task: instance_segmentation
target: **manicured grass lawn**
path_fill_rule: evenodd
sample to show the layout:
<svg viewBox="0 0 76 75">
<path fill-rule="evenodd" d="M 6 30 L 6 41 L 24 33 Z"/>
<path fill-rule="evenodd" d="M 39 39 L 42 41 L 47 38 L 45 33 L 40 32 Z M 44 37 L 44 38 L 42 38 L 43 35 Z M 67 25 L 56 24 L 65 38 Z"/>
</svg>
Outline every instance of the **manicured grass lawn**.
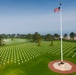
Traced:
<svg viewBox="0 0 76 75">
<path fill-rule="evenodd" d="M 32 43 L 26 42 L 28 43 L 15 44 L 9 45 L 2 47 L 0 47 L 0 52 L 1 56 L 0 54 L 1 59 L 0 74 L 1 75 L 64 75 L 62 74 L 56 73 L 52 71 L 48 68 L 48 63 L 55 60 L 60 60 L 60 42 L 58 41 L 54 41 L 54 46 L 50 46 L 50 42 L 43 41 L 40 47 L 38 47 L 36 43 Z M 73 48 L 74 46 L 75 48 L 76 44 L 75 42 L 63 42 L 63 48 L 64 56 L 64 60 L 66 60 L 74 63 L 75 65 L 76 63 L 76 55 L 74 51 L 73 53 Z M 71 75 L 76 75 L 76 73 L 72 73 L 74 74 L 68 74 Z"/>
<path fill-rule="evenodd" d="M 45 55 L 47 54 L 40 56 L 33 59 L 25 63 L 20 65 L 16 64 L 9 64 L 5 66 L 1 66 L 3 67 L 0 69 L 0 75 L 64 75 L 62 74 L 56 73 L 52 71 L 48 68 L 48 64 L 49 62 L 54 60 L 59 59 L 59 57 L 55 57 L 55 56 L 48 54 L 50 55 Z M 75 59 L 68 58 L 64 58 L 67 60 L 71 61 L 75 63 L 74 60 Z M 76 73 L 72 73 L 74 74 L 68 74 L 71 75 L 76 75 Z"/>
</svg>

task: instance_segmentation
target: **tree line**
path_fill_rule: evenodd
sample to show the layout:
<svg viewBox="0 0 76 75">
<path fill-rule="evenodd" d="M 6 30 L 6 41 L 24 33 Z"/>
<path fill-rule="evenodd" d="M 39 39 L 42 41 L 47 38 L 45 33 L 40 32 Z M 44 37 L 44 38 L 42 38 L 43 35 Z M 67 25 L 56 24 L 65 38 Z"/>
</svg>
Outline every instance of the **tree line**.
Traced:
<svg viewBox="0 0 76 75">
<path fill-rule="evenodd" d="M 35 42 L 38 43 L 38 46 L 42 45 L 41 44 L 42 39 L 43 40 L 47 41 L 51 41 L 50 47 L 52 44 L 53 46 L 53 41 L 56 40 L 60 40 L 60 35 L 56 33 L 54 35 L 50 34 L 42 35 L 37 32 L 33 33 L 35 34 L 0 34 L 0 46 L 4 44 L 3 41 L 3 39 L 6 39 L 11 38 L 12 42 L 14 38 L 18 38 L 27 39 L 31 42 Z M 74 40 L 76 36 L 76 34 L 73 32 L 72 32 L 69 34 L 70 40 Z M 64 41 L 65 40 L 68 40 L 68 34 L 66 32 L 63 36 Z"/>
</svg>

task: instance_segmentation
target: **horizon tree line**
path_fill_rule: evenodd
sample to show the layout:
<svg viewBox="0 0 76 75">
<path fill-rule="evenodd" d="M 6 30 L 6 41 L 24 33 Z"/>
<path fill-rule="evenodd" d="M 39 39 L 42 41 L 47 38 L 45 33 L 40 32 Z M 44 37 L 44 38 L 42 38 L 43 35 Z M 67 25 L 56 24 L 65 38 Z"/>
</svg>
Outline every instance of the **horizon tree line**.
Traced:
<svg viewBox="0 0 76 75">
<path fill-rule="evenodd" d="M 14 38 L 18 38 L 27 39 L 31 42 L 35 42 L 38 43 L 38 46 L 42 45 L 41 44 L 41 40 L 50 41 L 51 41 L 51 42 L 50 46 L 54 45 L 53 42 L 53 40 L 59 40 L 60 39 L 60 35 L 56 33 L 54 35 L 50 34 L 42 35 L 37 32 L 36 32 L 33 34 L 28 33 L 30 34 L 0 34 L 0 46 L 4 44 L 3 41 L 3 39 L 11 38 L 12 42 Z M 74 40 L 74 39 L 76 36 L 76 34 L 73 32 L 72 32 L 69 34 L 70 40 Z M 66 32 L 63 36 L 63 39 L 68 40 L 68 34 Z"/>
</svg>

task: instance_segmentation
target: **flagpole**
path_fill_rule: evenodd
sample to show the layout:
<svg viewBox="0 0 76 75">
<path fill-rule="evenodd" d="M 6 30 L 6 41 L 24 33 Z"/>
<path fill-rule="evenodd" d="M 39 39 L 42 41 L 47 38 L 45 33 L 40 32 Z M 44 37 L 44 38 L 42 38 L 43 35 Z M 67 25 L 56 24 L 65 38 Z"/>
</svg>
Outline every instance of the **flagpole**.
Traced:
<svg viewBox="0 0 76 75">
<path fill-rule="evenodd" d="M 61 40 L 61 62 L 63 62 L 63 51 L 62 48 L 63 50 L 62 41 L 62 4 L 60 2 L 60 28 Z"/>
</svg>

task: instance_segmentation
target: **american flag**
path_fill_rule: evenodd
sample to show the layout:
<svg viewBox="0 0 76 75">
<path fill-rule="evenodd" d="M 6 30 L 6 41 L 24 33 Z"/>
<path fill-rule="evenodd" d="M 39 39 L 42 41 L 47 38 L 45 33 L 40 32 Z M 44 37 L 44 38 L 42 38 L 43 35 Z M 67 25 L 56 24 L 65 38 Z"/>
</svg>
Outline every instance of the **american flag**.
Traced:
<svg viewBox="0 0 76 75">
<path fill-rule="evenodd" d="M 54 9 L 54 12 L 56 12 L 60 11 L 60 7 L 58 7 Z"/>
</svg>

